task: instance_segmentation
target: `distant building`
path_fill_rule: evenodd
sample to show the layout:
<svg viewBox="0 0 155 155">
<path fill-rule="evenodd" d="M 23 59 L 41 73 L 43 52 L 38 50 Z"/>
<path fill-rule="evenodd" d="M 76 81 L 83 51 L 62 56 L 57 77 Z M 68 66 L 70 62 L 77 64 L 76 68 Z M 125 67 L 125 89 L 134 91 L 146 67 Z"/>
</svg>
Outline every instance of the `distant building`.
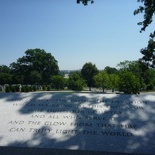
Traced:
<svg viewBox="0 0 155 155">
<path fill-rule="evenodd" d="M 64 74 L 64 78 L 67 79 L 69 78 L 69 74 Z"/>
</svg>

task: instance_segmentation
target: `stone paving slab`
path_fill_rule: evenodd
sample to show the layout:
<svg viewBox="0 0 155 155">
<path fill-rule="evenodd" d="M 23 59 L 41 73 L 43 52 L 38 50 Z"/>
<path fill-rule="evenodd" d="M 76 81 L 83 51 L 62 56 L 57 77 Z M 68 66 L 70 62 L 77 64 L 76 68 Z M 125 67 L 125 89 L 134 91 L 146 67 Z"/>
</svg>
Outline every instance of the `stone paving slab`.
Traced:
<svg viewBox="0 0 155 155">
<path fill-rule="evenodd" d="M 71 151 L 66 154 L 69 154 L 81 151 L 86 154 L 85 150 L 90 154 L 121 154 L 140 154 L 155 155 L 155 96 L 151 94 L 133 95 L 111 94 L 76 93 L 55 93 L 47 92 L 45 93 L 1 93 L 0 96 L 0 151 L 4 151 L 7 147 L 9 152 L 10 148 L 13 148 L 19 150 L 19 148 L 29 150 L 42 149 L 40 150 L 53 149 L 51 150 L 57 149 L 60 155 L 62 151 Z M 82 152 L 78 153 L 82 155 Z"/>
</svg>

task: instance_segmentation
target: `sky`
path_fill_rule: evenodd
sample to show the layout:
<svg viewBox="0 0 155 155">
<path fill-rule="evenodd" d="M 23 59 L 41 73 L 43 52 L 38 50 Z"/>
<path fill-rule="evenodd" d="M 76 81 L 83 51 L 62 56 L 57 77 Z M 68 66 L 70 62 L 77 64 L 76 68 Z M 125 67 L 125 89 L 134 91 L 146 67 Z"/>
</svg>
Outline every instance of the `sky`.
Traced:
<svg viewBox="0 0 155 155">
<path fill-rule="evenodd" d="M 59 70 L 74 70 L 81 69 L 85 63 L 90 62 L 96 65 L 97 68 L 102 70 L 107 66 L 116 67 L 118 63 L 127 60 L 132 61 L 137 60 L 142 57 L 139 49 L 146 47 L 149 38 L 149 34 L 153 29 L 152 25 L 143 33 L 139 32 L 141 27 L 136 24 L 143 20 L 143 15 L 134 16 L 133 13 L 135 9 L 137 9 L 140 4 L 135 0 L 94 0 L 94 4 L 89 3 L 86 7 L 82 3 L 77 5 L 76 0 L 0 0 L 0 65 L 5 65 L 9 66 L 12 62 L 16 62 L 18 58 L 24 56 L 26 50 L 38 48 L 43 49 L 48 53 L 51 53 L 58 62 Z"/>
</svg>

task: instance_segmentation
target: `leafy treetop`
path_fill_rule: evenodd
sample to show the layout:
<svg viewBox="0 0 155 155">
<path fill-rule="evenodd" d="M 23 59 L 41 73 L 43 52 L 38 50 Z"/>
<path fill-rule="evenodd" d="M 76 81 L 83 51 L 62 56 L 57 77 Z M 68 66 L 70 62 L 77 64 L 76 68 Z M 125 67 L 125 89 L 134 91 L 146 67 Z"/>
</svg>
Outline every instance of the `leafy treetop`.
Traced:
<svg viewBox="0 0 155 155">
<path fill-rule="evenodd" d="M 81 1 L 83 4 L 83 5 L 87 5 L 89 1 L 90 1 L 92 5 L 94 2 L 94 0 L 81 0 L 77 0 L 78 5 Z"/>
</svg>

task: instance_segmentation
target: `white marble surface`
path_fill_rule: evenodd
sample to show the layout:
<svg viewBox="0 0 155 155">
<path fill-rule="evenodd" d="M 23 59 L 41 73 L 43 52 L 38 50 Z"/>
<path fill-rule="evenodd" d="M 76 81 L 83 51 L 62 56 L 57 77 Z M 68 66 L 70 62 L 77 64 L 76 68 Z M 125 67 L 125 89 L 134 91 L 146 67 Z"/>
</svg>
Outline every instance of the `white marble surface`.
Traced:
<svg viewBox="0 0 155 155">
<path fill-rule="evenodd" d="M 43 148 L 67 149 L 74 150 L 103 151 L 127 153 L 140 153 L 151 154 L 155 153 L 155 96 L 151 94 L 135 95 L 104 94 L 83 93 L 47 93 L 0 93 L 0 146 L 32 147 Z"/>
</svg>

